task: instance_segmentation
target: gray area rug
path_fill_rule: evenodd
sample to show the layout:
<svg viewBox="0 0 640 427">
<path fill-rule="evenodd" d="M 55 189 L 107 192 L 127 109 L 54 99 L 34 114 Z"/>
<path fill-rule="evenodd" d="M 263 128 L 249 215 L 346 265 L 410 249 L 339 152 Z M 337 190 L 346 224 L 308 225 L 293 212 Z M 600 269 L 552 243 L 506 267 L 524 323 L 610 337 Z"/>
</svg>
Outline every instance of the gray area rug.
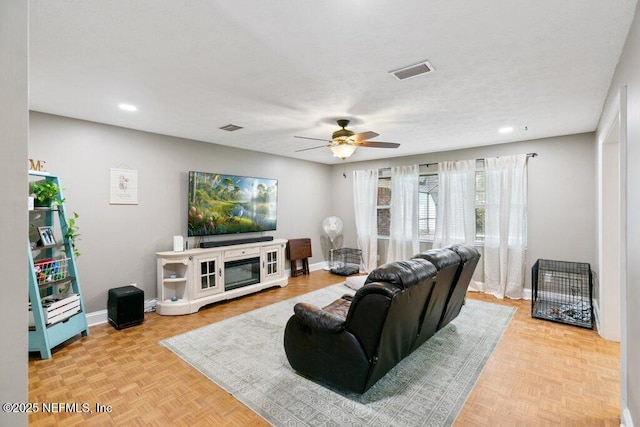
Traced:
<svg viewBox="0 0 640 427">
<path fill-rule="evenodd" d="M 324 387 L 297 374 L 289 365 L 283 347 L 284 326 L 293 312 L 293 306 L 301 300 L 323 307 L 345 294 L 353 294 L 353 290 L 339 284 L 284 301 L 164 340 L 160 342 L 273 425 L 302 426 L 312 425 L 331 426 L 445 426 L 453 424 L 484 366 L 509 323 L 516 309 L 509 307 L 468 299 L 459 316 L 394 368 L 363 395 L 342 392 Z"/>
</svg>

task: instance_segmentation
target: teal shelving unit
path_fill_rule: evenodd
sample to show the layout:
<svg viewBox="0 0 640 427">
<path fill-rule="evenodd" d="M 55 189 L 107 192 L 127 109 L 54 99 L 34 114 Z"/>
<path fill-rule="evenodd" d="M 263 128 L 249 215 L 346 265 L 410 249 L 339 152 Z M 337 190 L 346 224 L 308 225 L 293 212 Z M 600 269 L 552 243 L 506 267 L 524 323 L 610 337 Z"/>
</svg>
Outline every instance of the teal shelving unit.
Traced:
<svg viewBox="0 0 640 427">
<path fill-rule="evenodd" d="M 57 202 L 51 207 L 37 207 L 29 211 L 31 229 L 28 243 L 29 275 L 29 299 L 33 319 L 29 328 L 29 352 L 38 352 L 44 360 L 52 357 L 51 349 L 77 335 L 87 336 L 89 334 L 84 305 L 76 263 L 76 258 L 71 240 L 64 237 L 68 230 L 68 221 L 65 213 L 64 198 L 58 177 L 46 173 L 29 171 L 30 181 L 46 180 L 57 184 L 60 189 Z M 54 242 L 40 238 L 41 227 L 49 227 L 54 236 Z"/>
</svg>

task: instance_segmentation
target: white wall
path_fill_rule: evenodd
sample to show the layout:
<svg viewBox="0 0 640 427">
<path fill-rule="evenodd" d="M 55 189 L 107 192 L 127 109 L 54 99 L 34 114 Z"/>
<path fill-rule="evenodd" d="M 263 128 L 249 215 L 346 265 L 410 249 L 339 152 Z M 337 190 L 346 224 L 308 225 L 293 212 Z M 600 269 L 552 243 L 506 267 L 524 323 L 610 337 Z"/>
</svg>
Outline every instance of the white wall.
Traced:
<svg viewBox="0 0 640 427">
<path fill-rule="evenodd" d="M 626 128 L 621 131 L 626 134 L 626 147 L 623 139 L 621 146 L 622 151 L 626 148 L 626 172 L 622 181 L 626 181 L 626 212 L 622 212 L 627 222 L 622 224 L 623 232 L 626 225 L 626 245 L 622 249 L 622 295 L 623 313 L 621 330 L 622 400 L 622 421 L 630 425 L 640 425 L 640 366 L 637 362 L 640 351 L 640 312 L 637 307 L 640 302 L 640 231 L 640 198 L 637 193 L 640 186 L 640 6 L 637 6 L 634 20 L 609 90 L 599 125 L 599 130 L 604 127 L 620 91 L 621 87 L 626 86 L 626 103 L 622 106 L 626 113 Z"/>
<path fill-rule="evenodd" d="M 67 202 L 67 210 L 78 212 L 81 239 L 76 243 L 82 255 L 77 259 L 81 285 L 88 313 L 106 309 L 108 289 L 135 283 L 145 291 L 145 299 L 156 298 L 156 276 L 155 251 L 172 250 L 172 235 L 187 235 L 187 180 L 189 170 L 253 176 L 278 179 L 278 231 L 266 233 L 278 238 L 311 238 L 313 256 L 309 263 L 324 261 L 320 248 L 320 224 L 330 211 L 331 190 L 324 183 L 329 181 L 331 167 L 323 165 L 255 152 L 50 115 L 31 112 L 29 157 L 46 160 L 46 170 L 60 177 Z M 109 168 L 126 167 L 138 170 L 139 205 L 109 205 Z M 224 236 L 230 240 L 241 236 Z"/>
<path fill-rule="evenodd" d="M 621 250 L 621 201 L 620 163 L 621 158 L 619 137 L 619 126 L 615 124 L 608 135 L 598 137 L 598 161 L 600 165 L 600 188 L 598 220 L 600 224 L 598 244 L 599 249 L 597 270 L 598 274 L 597 298 L 598 322 L 598 331 L 603 338 L 620 342 L 621 302 L 621 296 L 620 292 L 621 284 Z M 613 119 L 617 124 L 619 113 Z"/>
<path fill-rule="evenodd" d="M 27 242 L 26 238 L 27 224 L 27 196 L 28 86 L 27 35 L 28 31 L 28 2 L 19 0 L 0 0 L 0 68 L 2 75 L 0 82 L 0 137 L 1 143 L 0 192 L 4 201 L 0 213 L 0 258 L 2 262 L 2 296 L 0 300 L 0 322 L 2 329 L 0 344 L 0 402 L 27 402 L 27 331 L 28 327 L 27 308 L 28 295 L 27 282 Z M 18 426 L 27 424 L 27 415 L 8 413 L 0 411 L 0 425 Z"/>
<path fill-rule="evenodd" d="M 593 267 L 596 259 L 595 189 L 595 146 L 593 133 L 581 134 L 489 146 L 471 149 L 457 150 L 375 161 L 351 163 L 334 167 L 332 172 L 334 213 L 342 217 L 345 224 L 345 246 L 356 245 L 356 239 L 353 209 L 352 170 L 381 168 L 399 165 L 435 163 L 439 161 L 473 159 L 504 155 L 537 152 L 539 157 L 529 159 L 529 183 L 528 240 L 526 287 L 530 288 L 530 268 L 539 258 L 590 263 Z"/>
</svg>

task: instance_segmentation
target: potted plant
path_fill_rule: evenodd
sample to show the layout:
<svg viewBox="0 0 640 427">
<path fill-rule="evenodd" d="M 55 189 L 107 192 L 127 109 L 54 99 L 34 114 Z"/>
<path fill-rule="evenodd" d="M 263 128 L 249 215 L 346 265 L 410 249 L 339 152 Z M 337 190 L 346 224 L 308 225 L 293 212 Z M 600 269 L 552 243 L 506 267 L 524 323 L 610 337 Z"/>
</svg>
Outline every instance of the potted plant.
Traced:
<svg viewBox="0 0 640 427">
<path fill-rule="evenodd" d="M 79 228 L 76 221 L 80 216 L 75 212 L 73 212 L 73 216 L 67 219 L 67 230 L 65 234 L 64 233 L 64 238 L 69 241 L 75 256 L 80 256 L 80 253 L 77 248 L 75 243 L 77 238 L 78 240 L 80 235 L 79 232 Z"/>
<path fill-rule="evenodd" d="M 30 183 L 30 190 L 34 197 L 34 205 L 41 207 L 49 207 L 57 201 L 60 190 L 57 184 L 51 181 L 43 180 L 39 181 L 35 181 Z"/>
</svg>

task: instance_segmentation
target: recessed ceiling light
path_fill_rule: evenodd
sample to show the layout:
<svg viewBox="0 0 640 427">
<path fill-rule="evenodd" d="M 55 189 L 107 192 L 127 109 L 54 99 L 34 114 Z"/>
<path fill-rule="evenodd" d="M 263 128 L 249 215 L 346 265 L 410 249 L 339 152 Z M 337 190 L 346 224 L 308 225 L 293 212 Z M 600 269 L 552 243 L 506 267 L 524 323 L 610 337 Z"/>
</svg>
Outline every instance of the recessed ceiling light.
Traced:
<svg viewBox="0 0 640 427">
<path fill-rule="evenodd" d="M 118 105 L 119 108 L 126 111 L 137 111 L 138 108 L 135 106 L 134 105 L 121 103 L 121 104 Z"/>
<path fill-rule="evenodd" d="M 506 127 L 501 127 L 498 131 L 503 134 L 506 134 L 512 132 L 514 130 L 513 127 L 509 126 L 504 126 Z"/>
</svg>

